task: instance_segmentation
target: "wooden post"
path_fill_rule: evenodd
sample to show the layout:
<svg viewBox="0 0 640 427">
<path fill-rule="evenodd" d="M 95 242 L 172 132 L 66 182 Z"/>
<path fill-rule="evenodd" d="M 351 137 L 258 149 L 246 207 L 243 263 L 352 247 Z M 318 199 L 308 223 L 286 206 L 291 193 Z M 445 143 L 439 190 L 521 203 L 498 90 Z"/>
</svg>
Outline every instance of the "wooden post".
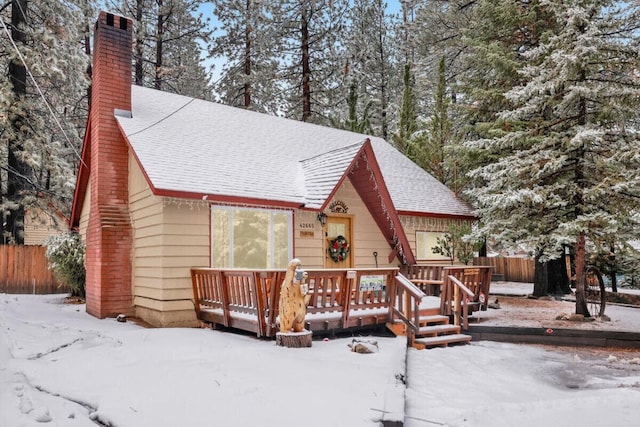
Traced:
<svg viewBox="0 0 640 427">
<path fill-rule="evenodd" d="M 458 286 L 455 283 L 453 284 L 454 288 L 454 314 L 453 312 L 454 318 L 454 325 L 458 326 L 460 323 L 459 313 L 460 305 L 460 294 Z"/>
</svg>

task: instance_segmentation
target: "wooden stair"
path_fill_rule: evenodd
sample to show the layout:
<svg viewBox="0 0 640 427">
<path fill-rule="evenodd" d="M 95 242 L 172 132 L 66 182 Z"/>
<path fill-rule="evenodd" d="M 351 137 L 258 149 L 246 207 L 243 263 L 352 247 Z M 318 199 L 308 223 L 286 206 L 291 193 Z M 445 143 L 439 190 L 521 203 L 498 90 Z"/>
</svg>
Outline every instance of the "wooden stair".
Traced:
<svg viewBox="0 0 640 427">
<path fill-rule="evenodd" d="M 471 341 L 471 335 L 461 334 L 461 327 L 458 325 L 452 325 L 448 316 L 441 315 L 439 308 L 429 308 L 421 309 L 419 313 L 419 328 L 412 341 L 408 344 L 417 349 L 423 349 L 441 346 L 446 347 L 451 344 L 464 343 Z M 387 325 L 388 328 L 397 335 L 407 336 L 407 326 L 401 321 L 396 321 Z"/>
</svg>

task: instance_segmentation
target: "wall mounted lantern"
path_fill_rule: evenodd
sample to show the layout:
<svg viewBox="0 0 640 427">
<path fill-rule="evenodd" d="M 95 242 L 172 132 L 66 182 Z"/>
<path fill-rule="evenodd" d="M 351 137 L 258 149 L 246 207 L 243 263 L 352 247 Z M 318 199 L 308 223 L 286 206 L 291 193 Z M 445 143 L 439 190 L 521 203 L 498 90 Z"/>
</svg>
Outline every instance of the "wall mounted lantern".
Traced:
<svg viewBox="0 0 640 427">
<path fill-rule="evenodd" d="M 324 212 L 320 212 L 317 216 L 317 219 L 320 223 L 322 227 L 324 227 L 327 221 L 327 216 Z"/>
</svg>

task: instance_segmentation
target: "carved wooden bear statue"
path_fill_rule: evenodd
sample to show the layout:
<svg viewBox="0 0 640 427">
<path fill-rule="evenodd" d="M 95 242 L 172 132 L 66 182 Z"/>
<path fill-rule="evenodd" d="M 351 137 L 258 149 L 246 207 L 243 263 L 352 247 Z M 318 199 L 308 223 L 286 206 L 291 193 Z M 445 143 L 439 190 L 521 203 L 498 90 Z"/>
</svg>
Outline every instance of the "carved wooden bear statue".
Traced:
<svg viewBox="0 0 640 427">
<path fill-rule="evenodd" d="M 309 301 L 311 295 L 308 295 L 308 286 L 304 283 L 307 277 L 306 271 L 300 277 L 296 277 L 296 270 L 301 264 L 300 259 L 292 259 L 289 263 L 284 280 L 281 287 L 279 305 L 280 327 L 280 332 L 286 333 L 291 331 L 296 332 L 302 332 L 304 328 L 306 312 L 306 307 Z"/>
</svg>

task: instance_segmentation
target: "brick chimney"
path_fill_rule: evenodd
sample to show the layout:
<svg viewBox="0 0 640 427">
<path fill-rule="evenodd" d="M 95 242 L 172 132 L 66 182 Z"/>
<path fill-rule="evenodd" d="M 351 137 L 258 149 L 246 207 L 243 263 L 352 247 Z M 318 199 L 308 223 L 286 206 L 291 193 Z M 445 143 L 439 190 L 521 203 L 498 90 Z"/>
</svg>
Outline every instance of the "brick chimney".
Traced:
<svg viewBox="0 0 640 427">
<path fill-rule="evenodd" d="M 114 114 L 115 109 L 131 111 L 132 51 L 132 20 L 101 11 L 94 31 L 93 74 L 91 104 L 89 121 L 90 143 L 90 212 L 86 238 L 87 247 L 86 258 L 86 308 L 88 313 L 100 318 L 116 316 L 121 313 L 129 315 L 133 313 L 132 298 L 132 255 L 133 235 L 128 206 L 128 147 L 118 127 Z"/>
</svg>

